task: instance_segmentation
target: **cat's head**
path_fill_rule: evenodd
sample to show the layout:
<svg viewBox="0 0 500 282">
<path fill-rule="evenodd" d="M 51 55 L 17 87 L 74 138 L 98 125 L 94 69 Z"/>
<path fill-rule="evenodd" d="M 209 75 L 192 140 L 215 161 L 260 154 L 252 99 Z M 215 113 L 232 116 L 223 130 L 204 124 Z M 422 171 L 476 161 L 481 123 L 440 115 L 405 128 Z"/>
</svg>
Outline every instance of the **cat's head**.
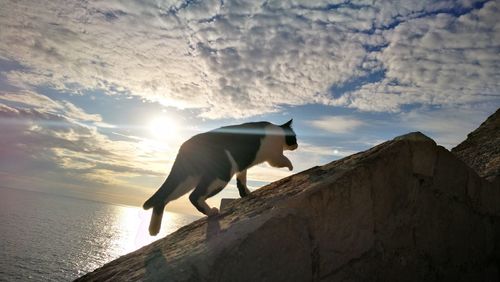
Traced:
<svg viewBox="0 0 500 282">
<path fill-rule="evenodd" d="M 298 145 L 297 142 L 296 135 L 292 127 L 292 125 L 293 119 L 292 119 L 280 126 L 284 131 L 285 133 L 285 140 L 284 149 L 287 150 L 293 150 L 297 149 Z"/>
</svg>

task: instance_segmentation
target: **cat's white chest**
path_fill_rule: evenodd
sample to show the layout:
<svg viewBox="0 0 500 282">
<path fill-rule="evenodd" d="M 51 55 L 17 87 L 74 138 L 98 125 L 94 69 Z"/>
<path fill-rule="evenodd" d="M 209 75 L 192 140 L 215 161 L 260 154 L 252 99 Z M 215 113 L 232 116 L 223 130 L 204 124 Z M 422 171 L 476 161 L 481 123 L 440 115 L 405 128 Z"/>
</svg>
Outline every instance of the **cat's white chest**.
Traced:
<svg viewBox="0 0 500 282">
<path fill-rule="evenodd" d="M 258 150 L 254 161 L 251 166 L 259 164 L 274 158 L 276 155 L 280 155 L 282 154 L 284 138 L 282 134 L 282 130 L 275 126 L 270 126 L 266 128 L 266 133 L 265 137 L 261 139 L 261 144 Z"/>
</svg>

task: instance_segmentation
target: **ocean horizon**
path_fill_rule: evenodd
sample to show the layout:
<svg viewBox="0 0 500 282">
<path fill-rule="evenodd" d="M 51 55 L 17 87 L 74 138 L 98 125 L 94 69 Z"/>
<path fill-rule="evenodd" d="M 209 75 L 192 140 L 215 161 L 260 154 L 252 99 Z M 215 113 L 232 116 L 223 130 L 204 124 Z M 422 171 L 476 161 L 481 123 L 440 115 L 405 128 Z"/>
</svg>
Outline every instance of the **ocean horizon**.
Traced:
<svg viewBox="0 0 500 282">
<path fill-rule="evenodd" d="M 200 217 L 166 211 L 163 218 L 163 225 L 159 235 L 153 237 L 148 234 L 150 211 L 145 211 L 138 207 L 119 205 L 60 195 L 18 189 L 0 188 L 0 281 L 65 281 L 72 280 L 101 266 L 110 261 L 164 237 Z"/>
</svg>

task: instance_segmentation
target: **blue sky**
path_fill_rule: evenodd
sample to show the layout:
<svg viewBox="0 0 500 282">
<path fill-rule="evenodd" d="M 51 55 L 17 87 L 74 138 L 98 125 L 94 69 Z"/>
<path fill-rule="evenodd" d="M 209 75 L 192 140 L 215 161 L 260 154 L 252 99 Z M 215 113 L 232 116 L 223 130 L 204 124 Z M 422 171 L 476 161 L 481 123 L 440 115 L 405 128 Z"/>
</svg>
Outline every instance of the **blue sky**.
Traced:
<svg viewBox="0 0 500 282">
<path fill-rule="evenodd" d="M 411 131 L 422 131 L 447 148 L 455 146 L 500 106 L 500 25 L 497 20 L 500 7 L 499 1 L 292 1 L 55 1 L 1 1 L 0 7 L 0 181 L 2 186 L 62 194 L 124 204 L 139 205 L 160 185 L 168 173 L 180 143 L 194 134 L 225 125 L 264 120 L 280 124 L 293 117 L 300 147 L 297 151 L 287 153 L 294 164 L 294 172 L 262 165 L 249 171 L 249 184 L 254 189 L 284 176 L 352 154 Z M 170 205 L 167 209 L 196 214 L 185 198 Z M 221 197 L 238 197 L 236 186 L 232 183 L 210 202 L 215 206 Z"/>
</svg>

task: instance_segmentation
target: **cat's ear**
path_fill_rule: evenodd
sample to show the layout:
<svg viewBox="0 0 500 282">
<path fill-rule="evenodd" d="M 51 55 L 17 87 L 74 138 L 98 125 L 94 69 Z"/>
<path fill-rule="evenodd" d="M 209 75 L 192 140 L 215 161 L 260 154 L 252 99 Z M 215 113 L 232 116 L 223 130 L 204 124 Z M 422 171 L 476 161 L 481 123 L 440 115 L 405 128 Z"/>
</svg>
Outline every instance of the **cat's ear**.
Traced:
<svg viewBox="0 0 500 282">
<path fill-rule="evenodd" d="M 290 119 L 289 121 L 282 125 L 280 126 L 284 128 L 286 127 L 291 128 L 293 120 L 294 119 Z"/>
</svg>

